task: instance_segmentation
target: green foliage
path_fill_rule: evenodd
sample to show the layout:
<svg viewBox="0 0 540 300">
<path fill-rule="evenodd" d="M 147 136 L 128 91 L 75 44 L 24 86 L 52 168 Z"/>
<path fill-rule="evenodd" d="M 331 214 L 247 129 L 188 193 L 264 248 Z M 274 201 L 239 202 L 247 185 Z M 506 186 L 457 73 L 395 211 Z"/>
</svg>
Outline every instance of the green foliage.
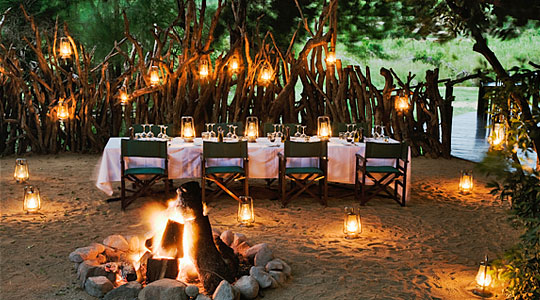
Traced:
<svg viewBox="0 0 540 300">
<path fill-rule="evenodd" d="M 492 194 L 498 194 L 501 199 L 511 199 L 511 220 L 516 228 L 523 228 L 524 232 L 520 237 L 520 243 L 513 248 L 506 252 L 502 259 L 497 261 L 497 266 L 503 270 L 499 276 L 509 284 L 506 289 L 508 298 L 527 300 L 540 299 L 540 186 L 539 173 L 506 172 L 506 174 L 503 178 L 502 184 L 492 183 Z"/>
</svg>

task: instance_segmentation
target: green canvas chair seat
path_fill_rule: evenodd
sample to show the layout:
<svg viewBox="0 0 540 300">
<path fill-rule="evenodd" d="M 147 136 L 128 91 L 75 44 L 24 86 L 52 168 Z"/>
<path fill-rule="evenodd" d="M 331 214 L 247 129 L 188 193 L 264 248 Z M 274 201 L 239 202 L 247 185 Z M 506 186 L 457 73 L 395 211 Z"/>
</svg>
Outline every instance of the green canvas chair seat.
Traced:
<svg viewBox="0 0 540 300">
<path fill-rule="evenodd" d="M 224 192 L 228 194 L 237 201 L 240 201 L 239 196 L 230 189 L 228 185 L 236 181 L 243 181 L 243 189 L 245 196 L 249 195 L 248 174 L 249 167 L 247 141 L 241 141 L 232 143 L 224 142 L 213 142 L 203 141 L 203 152 L 201 156 L 201 169 L 202 200 L 207 202 L 206 187 L 206 181 L 214 182 L 218 187 L 208 198 L 217 196 Z M 208 164 L 220 159 L 238 159 L 242 161 L 242 166 L 232 165 L 209 166 Z"/>
<path fill-rule="evenodd" d="M 130 168 L 125 170 L 124 173 L 126 175 L 132 174 L 135 175 L 145 175 L 158 174 L 162 175 L 166 173 L 164 168 L 150 167 L 139 167 L 137 168 Z"/>
<path fill-rule="evenodd" d="M 165 191 L 169 192 L 168 166 L 167 141 L 146 141 L 122 139 L 121 144 L 121 204 L 122 210 L 125 210 L 129 204 L 149 190 L 152 186 L 160 180 L 165 181 Z M 136 157 L 164 159 L 164 167 L 129 167 L 125 160 Z M 135 190 L 126 190 L 126 181 L 131 181 Z M 127 198 L 126 194 L 128 191 L 133 193 Z"/>
<path fill-rule="evenodd" d="M 398 143 L 394 144 L 388 143 L 381 143 L 367 142 L 364 155 L 356 154 L 355 191 L 355 198 L 360 201 L 360 205 L 365 205 L 369 200 L 378 195 L 390 197 L 402 206 L 405 206 L 405 198 L 408 157 L 408 151 L 409 147 L 407 143 Z M 394 166 L 376 166 L 368 165 L 368 162 L 373 159 L 394 159 Z M 365 180 L 369 178 L 374 184 L 368 187 Z M 398 185 L 402 190 L 402 194 L 399 198 L 398 191 Z M 393 191 L 390 190 L 390 185 L 394 183 Z"/>
<path fill-rule="evenodd" d="M 278 154 L 279 160 L 279 184 L 281 192 L 281 202 L 283 207 L 287 206 L 292 200 L 304 192 L 308 193 L 319 200 L 322 205 L 327 206 L 327 200 L 328 189 L 327 178 L 327 142 L 323 141 L 306 143 L 302 142 L 285 141 L 284 148 L 284 152 Z M 319 165 L 316 167 L 287 167 L 287 160 L 290 158 L 317 158 Z M 319 182 L 319 196 L 312 192 L 309 188 Z M 292 184 L 290 191 L 286 190 L 287 180 L 290 180 Z"/>
<path fill-rule="evenodd" d="M 213 167 L 207 167 L 206 169 L 206 173 L 209 174 L 217 174 L 236 173 L 243 174 L 245 173 L 243 168 L 239 166 L 215 166 Z"/>
</svg>

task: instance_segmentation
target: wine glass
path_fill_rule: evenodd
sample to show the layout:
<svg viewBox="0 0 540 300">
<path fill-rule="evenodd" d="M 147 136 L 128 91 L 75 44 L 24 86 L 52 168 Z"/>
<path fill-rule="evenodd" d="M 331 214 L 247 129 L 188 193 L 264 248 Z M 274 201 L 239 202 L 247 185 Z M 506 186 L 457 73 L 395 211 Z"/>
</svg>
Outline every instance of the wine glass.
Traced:
<svg viewBox="0 0 540 300">
<path fill-rule="evenodd" d="M 233 134 L 232 131 L 233 125 L 227 125 L 229 128 L 229 130 L 226 136 L 228 138 L 232 138 Z"/>
<path fill-rule="evenodd" d="M 159 125 L 160 131 L 160 132 L 157 137 L 158 138 L 163 138 L 163 125 Z"/>
<path fill-rule="evenodd" d="M 215 130 L 214 132 L 214 128 L 216 124 L 215 123 L 211 123 L 209 124 L 210 126 L 210 138 L 215 138 L 217 135 Z"/>
<path fill-rule="evenodd" d="M 305 139 L 309 137 L 305 134 L 305 129 L 308 127 L 304 125 L 302 127 L 301 125 L 302 131 L 302 135 L 301 133 L 300 137 Z"/>
<path fill-rule="evenodd" d="M 296 137 L 300 137 L 304 136 L 300 133 L 300 129 L 301 125 L 299 124 L 297 124 L 296 127 L 297 129 L 295 134 L 293 135 Z"/>
<path fill-rule="evenodd" d="M 168 125 L 167 127 L 167 125 L 163 125 L 164 130 L 163 135 L 162 137 L 166 139 L 170 138 L 169 137 L 167 134 Z"/>
<path fill-rule="evenodd" d="M 352 124 L 346 124 L 347 130 L 344 135 L 345 139 L 348 140 L 350 139 L 351 135 L 351 131 L 350 129 Z"/>
<path fill-rule="evenodd" d="M 147 133 L 147 137 L 150 138 L 154 138 L 154 134 L 152 130 L 153 126 L 154 126 L 153 124 L 149 124 L 149 132 Z"/>
<path fill-rule="evenodd" d="M 141 125 L 143 128 L 142 132 L 140 133 L 140 137 L 142 138 L 146 138 L 147 136 L 146 131 L 146 127 L 149 125 L 147 124 L 141 124 Z"/>
<path fill-rule="evenodd" d="M 275 141 L 275 133 L 269 133 L 271 132 L 267 133 L 267 137 L 270 142 L 270 143 L 274 143 Z"/>
<path fill-rule="evenodd" d="M 275 134 L 276 138 L 281 138 L 283 136 L 283 132 L 282 131 L 283 125 L 281 124 L 276 124 L 277 126 L 277 130 Z"/>
<path fill-rule="evenodd" d="M 232 137 L 231 135 L 232 139 L 237 140 L 238 138 L 238 134 L 237 136 L 236 130 L 238 127 L 239 126 L 231 125 L 231 126 L 233 130 Z"/>
</svg>

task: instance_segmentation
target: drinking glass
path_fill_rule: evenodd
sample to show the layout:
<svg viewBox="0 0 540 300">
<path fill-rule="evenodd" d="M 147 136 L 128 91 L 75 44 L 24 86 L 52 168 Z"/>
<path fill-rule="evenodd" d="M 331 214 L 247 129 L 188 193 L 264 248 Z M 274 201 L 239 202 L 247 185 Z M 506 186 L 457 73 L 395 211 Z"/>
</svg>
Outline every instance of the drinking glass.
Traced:
<svg viewBox="0 0 540 300">
<path fill-rule="evenodd" d="M 296 129 L 297 129 L 295 134 L 293 135 L 296 137 L 300 137 L 303 135 L 300 133 L 300 129 L 301 125 L 299 123 L 297 126 L 296 124 Z"/>
<path fill-rule="evenodd" d="M 238 134 L 237 136 L 236 130 L 238 126 L 232 125 L 233 132 L 232 134 L 232 138 L 235 140 L 239 139 L 238 138 Z"/>
<path fill-rule="evenodd" d="M 147 128 L 148 124 L 141 124 L 142 128 L 143 126 L 143 130 L 140 134 L 140 138 L 145 138 L 147 137 L 146 130 L 146 126 Z"/>
<path fill-rule="evenodd" d="M 160 132 L 157 137 L 158 138 L 163 138 L 163 131 L 164 127 L 163 125 L 159 125 L 160 131 Z"/>
<path fill-rule="evenodd" d="M 308 127 L 306 126 L 301 126 L 302 128 L 302 135 L 301 133 L 300 137 L 304 138 L 308 135 L 305 134 L 305 129 Z"/>
<path fill-rule="evenodd" d="M 233 136 L 232 130 L 233 126 L 234 125 L 227 125 L 229 128 L 229 130 L 226 136 L 228 138 L 232 138 Z"/>
<path fill-rule="evenodd" d="M 154 132 L 153 134 L 152 127 L 154 126 L 153 124 L 149 124 L 149 133 L 148 131 L 147 136 L 149 138 L 153 138 L 154 136 Z"/>
<path fill-rule="evenodd" d="M 217 135 L 215 130 L 214 132 L 214 128 L 216 124 L 214 123 L 210 123 L 210 138 L 215 138 Z"/>
<path fill-rule="evenodd" d="M 373 136 L 376 140 L 377 139 L 380 137 L 379 131 L 380 133 L 380 125 L 375 125 L 373 129 Z"/>
<path fill-rule="evenodd" d="M 274 143 L 275 141 L 275 133 L 267 133 L 267 137 L 270 142 L 270 143 Z"/>
<path fill-rule="evenodd" d="M 380 137 L 383 138 L 385 137 L 385 126 L 381 125 L 380 128 Z"/>
<path fill-rule="evenodd" d="M 283 136 L 283 132 L 282 131 L 283 125 L 281 124 L 276 124 L 277 126 L 277 130 L 275 134 L 276 136 L 276 138 L 281 138 Z"/>
<path fill-rule="evenodd" d="M 167 127 L 167 125 L 163 125 L 164 130 L 162 138 L 168 139 L 169 137 L 167 134 L 168 125 Z"/>
</svg>

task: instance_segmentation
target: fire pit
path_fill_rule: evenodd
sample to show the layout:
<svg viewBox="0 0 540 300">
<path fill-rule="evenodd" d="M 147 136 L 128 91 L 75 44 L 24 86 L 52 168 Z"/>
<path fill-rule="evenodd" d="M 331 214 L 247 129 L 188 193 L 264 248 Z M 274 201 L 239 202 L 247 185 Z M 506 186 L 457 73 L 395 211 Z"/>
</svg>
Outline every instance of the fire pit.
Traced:
<svg viewBox="0 0 540 300">
<path fill-rule="evenodd" d="M 176 295 L 174 299 L 210 299 L 209 294 L 215 299 L 237 299 L 240 295 L 248 300 L 256 298 L 260 290 L 266 288 L 275 288 L 284 284 L 291 275 L 291 269 L 283 260 L 275 258 L 268 244 L 264 243 L 250 246 L 245 235 L 228 230 L 221 232 L 212 229 L 201 198 L 199 183 L 190 181 L 178 188 L 176 200 L 170 202 L 167 208 L 152 216 L 152 232 L 143 239 L 136 236 L 111 235 L 104 240 L 102 244 L 96 243 L 89 246 L 76 249 L 68 257 L 76 266 L 78 279 L 82 288 L 90 295 L 107 299 L 169 299 L 167 295 Z"/>
</svg>

